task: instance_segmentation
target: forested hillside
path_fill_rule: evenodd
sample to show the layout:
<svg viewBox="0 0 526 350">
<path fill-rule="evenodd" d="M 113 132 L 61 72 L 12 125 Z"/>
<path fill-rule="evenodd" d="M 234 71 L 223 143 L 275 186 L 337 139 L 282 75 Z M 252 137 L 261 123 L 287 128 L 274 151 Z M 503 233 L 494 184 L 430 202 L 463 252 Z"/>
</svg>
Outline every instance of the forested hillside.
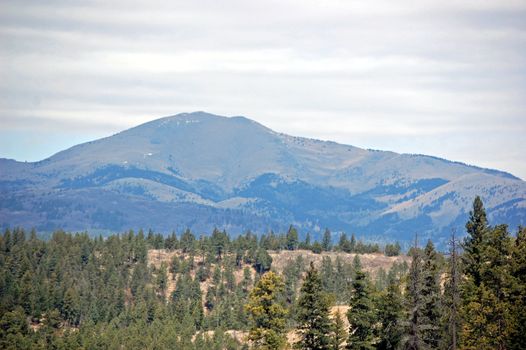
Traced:
<svg viewBox="0 0 526 350">
<path fill-rule="evenodd" d="M 520 227 L 517 236 L 511 236 L 506 225 L 489 226 L 481 200 L 476 198 L 466 227 L 467 236 L 459 243 L 452 234 L 449 252 L 437 252 L 430 240 L 421 245 L 417 239 L 407 255 L 402 255 L 396 242 L 383 246 L 361 242 L 343 235 L 334 239 L 327 230 L 321 241 L 299 240 L 297 231 L 292 225 L 286 234 L 269 233 L 259 237 L 249 232 L 233 239 L 224 231 L 214 230 L 210 236 L 197 236 L 190 231 L 166 236 L 152 232 L 129 232 L 104 238 L 92 238 L 86 233 L 73 234 L 57 231 L 47 240 L 39 239 L 36 232 L 27 233 L 20 229 L 6 230 L 0 237 L 0 348 L 11 349 L 122 349 L 246 349 L 251 348 L 276 349 L 296 346 L 304 349 L 520 349 L 526 342 L 526 229 Z"/>
</svg>

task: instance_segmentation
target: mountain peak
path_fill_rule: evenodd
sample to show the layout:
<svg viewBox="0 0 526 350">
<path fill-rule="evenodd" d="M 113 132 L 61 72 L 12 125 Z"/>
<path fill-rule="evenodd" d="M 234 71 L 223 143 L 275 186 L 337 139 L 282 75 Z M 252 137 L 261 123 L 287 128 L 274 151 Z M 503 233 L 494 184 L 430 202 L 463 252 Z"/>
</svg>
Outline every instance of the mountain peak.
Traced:
<svg viewBox="0 0 526 350">
<path fill-rule="evenodd" d="M 137 126 L 129 130 L 137 129 L 141 129 L 153 126 L 155 127 L 178 126 L 182 126 L 190 124 L 205 123 L 227 126 L 228 125 L 232 126 L 237 125 L 254 126 L 271 131 L 271 130 L 259 123 L 243 116 L 232 116 L 230 117 L 218 115 L 202 111 L 194 111 L 196 112 L 181 113 L 174 115 L 156 119 Z"/>
<path fill-rule="evenodd" d="M 201 111 L 194 111 L 196 112 L 181 113 L 152 120 L 145 123 L 132 128 L 133 129 L 151 125 L 161 126 L 166 125 L 173 123 L 192 123 L 203 122 L 218 121 L 228 119 L 227 117 L 217 115 Z"/>
<path fill-rule="evenodd" d="M 167 118 L 172 118 L 176 120 L 185 120 L 202 121 L 217 120 L 221 120 L 228 119 L 228 117 L 218 115 L 210 113 L 203 111 L 193 111 L 195 112 L 180 113 L 173 116 Z"/>
<path fill-rule="evenodd" d="M 473 196 L 480 195 L 484 198 L 489 216 L 508 223 L 513 227 L 526 223 L 526 183 L 498 172 L 427 156 L 367 150 L 332 142 L 325 142 L 277 133 L 254 121 L 242 116 L 225 117 L 200 111 L 156 119 L 108 137 L 73 147 L 38 163 L 21 163 L 1 159 L 0 186 L 7 198 L 17 198 L 0 206 L 0 224 L 32 226 L 52 225 L 72 230 L 137 228 L 142 226 L 164 231 L 189 227 L 205 231 L 216 226 L 238 232 L 250 229 L 255 231 L 278 230 L 292 223 L 305 230 L 317 232 L 323 227 L 360 233 L 390 235 L 390 239 L 402 238 L 416 229 L 424 235 L 446 237 L 452 226 L 465 221 Z"/>
<path fill-rule="evenodd" d="M 195 111 L 193 112 L 189 112 L 179 113 L 174 115 L 156 119 L 150 122 L 164 121 L 162 120 L 179 121 L 197 121 L 201 122 L 212 121 L 242 121 L 256 123 L 252 120 L 243 116 L 223 116 L 203 111 Z"/>
</svg>

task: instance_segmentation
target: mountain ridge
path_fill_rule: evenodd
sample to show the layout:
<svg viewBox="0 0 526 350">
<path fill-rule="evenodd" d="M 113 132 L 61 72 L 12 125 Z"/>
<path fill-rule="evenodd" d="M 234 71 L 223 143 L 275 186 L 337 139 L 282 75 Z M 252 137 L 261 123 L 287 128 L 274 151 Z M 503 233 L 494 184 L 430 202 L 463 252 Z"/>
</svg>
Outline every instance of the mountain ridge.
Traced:
<svg viewBox="0 0 526 350">
<path fill-rule="evenodd" d="M 476 195 L 481 195 L 487 204 L 490 217 L 515 225 L 526 224 L 526 183 L 512 174 L 498 170 L 483 168 L 432 156 L 365 149 L 349 145 L 283 134 L 245 117 L 224 117 L 202 112 L 193 112 L 160 118 L 100 139 L 76 145 L 37 162 L 20 162 L 0 158 L 0 186 L 3 201 L 0 210 L 0 226 L 18 225 L 50 228 L 59 227 L 76 230 L 98 229 L 107 231 L 149 226 L 147 222 L 131 216 L 143 210 L 150 214 L 155 207 L 162 212 L 154 228 L 165 231 L 189 227 L 206 232 L 212 226 L 224 227 L 236 233 L 249 229 L 256 231 L 279 230 L 293 223 L 303 231 L 311 231 L 315 234 L 326 226 L 337 231 L 354 231 L 380 240 L 383 234 L 404 240 L 417 229 L 425 235 L 443 240 L 448 230 L 466 218 L 470 203 Z M 101 200 L 109 198 L 119 205 L 115 208 Z M 82 205 L 82 201 L 90 203 L 88 207 Z"/>
</svg>

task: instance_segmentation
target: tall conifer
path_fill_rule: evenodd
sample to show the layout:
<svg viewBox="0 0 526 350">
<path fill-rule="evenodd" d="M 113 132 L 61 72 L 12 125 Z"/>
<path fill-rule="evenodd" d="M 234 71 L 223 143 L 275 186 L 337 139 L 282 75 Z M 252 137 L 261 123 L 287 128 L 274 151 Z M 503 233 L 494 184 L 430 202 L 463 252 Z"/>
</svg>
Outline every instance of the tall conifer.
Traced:
<svg viewBox="0 0 526 350">
<path fill-rule="evenodd" d="M 380 339 L 376 349 L 383 350 L 393 350 L 398 349 L 402 339 L 403 333 L 402 321 L 403 317 L 403 312 L 402 297 L 400 289 L 400 280 L 390 273 L 387 289 L 380 294 L 378 306 L 378 320 L 381 325 L 379 332 L 379 337 Z"/>
<path fill-rule="evenodd" d="M 330 334 L 332 330 L 332 325 L 329 316 L 329 303 L 326 295 L 322 290 L 322 285 L 320 277 L 312 262 L 311 262 L 302 286 L 298 302 L 297 319 L 299 324 L 298 329 L 300 333 L 300 339 L 296 347 L 307 350 L 317 350 L 330 349 L 331 343 Z"/>
<path fill-rule="evenodd" d="M 421 253 L 417 246 L 417 238 L 415 238 L 415 243 L 412 255 L 412 261 L 410 267 L 406 296 L 407 308 L 409 312 L 408 318 L 407 333 L 405 339 L 405 349 L 414 350 L 423 349 L 425 346 L 422 337 L 422 322 L 424 303 L 422 296 L 423 283 L 422 276 L 422 262 Z"/>
<path fill-rule="evenodd" d="M 287 313 L 284 307 L 278 303 L 278 299 L 279 295 L 283 290 L 284 285 L 281 277 L 273 272 L 266 272 L 259 280 L 251 291 L 249 296 L 249 300 L 246 309 L 253 320 L 253 325 L 249 333 L 249 338 L 253 343 L 256 349 L 279 349 L 284 348 L 286 344 L 285 331 L 285 317 Z"/>
<path fill-rule="evenodd" d="M 513 306 L 512 314 L 513 320 L 512 326 L 510 332 L 509 348 L 515 350 L 522 349 L 526 343 L 526 227 L 519 227 L 512 253 L 512 264 L 513 288 L 511 298 L 511 302 Z"/>
<path fill-rule="evenodd" d="M 441 331 L 439 326 L 442 318 L 442 311 L 440 289 L 440 270 L 437 253 L 431 240 L 429 240 L 424 250 L 422 275 L 423 279 L 422 294 L 423 305 L 422 316 L 422 334 L 423 342 L 429 347 L 433 349 L 437 349 L 441 338 Z"/>
<path fill-rule="evenodd" d="M 335 312 L 334 319 L 334 329 L 332 339 L 332 345 L 331 349 L 334 350 L 338 350 L 342 349 L 347 336 L 343 319 L 341 314 L 339 310 Z"/>
<path fill-rule="evenodd" d="M 473 283 L 475 287 L 480 286 L 481 280 L 481 270 L 483 262 L 483 255 L 487 240 L 488 223 L 485 210 L 481 199 L 478 195 L 473 202 L 473 208 L 470 213 L 468 222 L 466 224 L 467 235 L 464 241 L 463 247 L 464 251 L 462 258 L 463 259 L 464 271 L 466 275 Z"/>
<path fill-rule="evenodd" d="M 445 277 L 443 301 L 444 310 L 443 317 L 443 330 L 444 332 L 441 344 L 442 348 L 450 350 L 456 350 L 458 346 L 460 327 L 461 327 L 460 306 L 461 301 L 460 288 L 460 268 L 458 252 L 458 247 L 455 235 L 455 231 L 453 230 L 449 243 L 449 255 L 447 271 Z"/>
<path fill-rule="evenodd" d="M 359 257 L 355 256 L 354 262 L 355 278 L 352 284 L 352 290 L 350 308 L 347 315 L 350 325 L 347 345 L 347 349 L 375 349 L 375 337 L 374 330 L 376 322 L 376 317 L 374 304 L 372 298 L 372 294 L 371 287 L 366 274 L 362 269 Z"/>
</svg>

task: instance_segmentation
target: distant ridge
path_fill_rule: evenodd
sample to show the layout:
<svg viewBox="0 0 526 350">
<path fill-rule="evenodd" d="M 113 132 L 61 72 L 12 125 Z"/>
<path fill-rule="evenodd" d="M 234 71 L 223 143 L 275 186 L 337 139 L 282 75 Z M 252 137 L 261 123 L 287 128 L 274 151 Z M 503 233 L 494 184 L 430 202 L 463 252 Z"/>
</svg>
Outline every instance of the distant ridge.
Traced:
<svg viewBox="0 0 526 350">
<path fill-rule="evenodd" d="M 512 229 L 526 223 L 526 182 L 508 173 L 450 161 L 432 156 L 363 149 L 357 147 L 278 133 L 246 117 L 224 117 L 202 112 L 192 112 L 156 119 L 108 137 L 77 145 L 38 162 L 19 162 L 0 158 L 0 225 L 34 227 L 44 232 L 59 228 L 97 232 L 111 232 L 143 227 L 165 232 L 179 231 L 188 227 L 198 232 L 210 232 L 213 227 L 224 228 L 234 234 L 248 230 L 258 232 L 285 230 L 291 222 L 303 233 L 309 231 L 315 236 L 327 226 L 334 231 L 352 232 L 373 240 L 407 240 L 416 232 L 439 241 L 444 240 L 453 227 L 462 228 L 474 197 L 479 194 L 484 200 L 490 219 L 496 223 L 508 223 Z"/>
</svg>

